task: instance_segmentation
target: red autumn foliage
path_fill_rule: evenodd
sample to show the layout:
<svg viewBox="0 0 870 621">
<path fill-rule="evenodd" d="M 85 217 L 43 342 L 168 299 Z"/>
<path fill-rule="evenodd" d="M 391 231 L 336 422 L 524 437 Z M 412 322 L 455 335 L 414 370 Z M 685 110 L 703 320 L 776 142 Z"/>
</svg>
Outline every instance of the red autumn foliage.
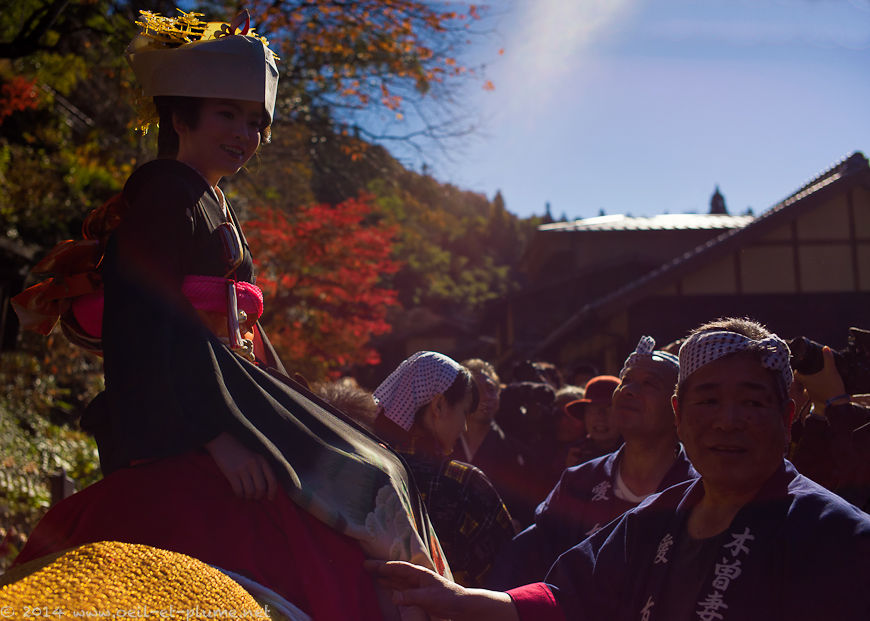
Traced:
<svg viewBox="0 0 870 621">
<path fill-rule="evenodd" d="M 388 309 L 398 304 L 397 292 L 384 284 L 382 277 L 396 272 L 400 264 L 390 259 L 397 228 L 367 221 L 372 215 L 371 197 L 363 196 L 334 206 L 322 204 L 299 207 L 290 214 L 279 209 L 264 207 L 254 210 L 254 217 L 244 226 L 259 269 L 257 283 L 263 290 L 265 301 L 264 323 L 272 341 L 289 370 L 301 373 L 311 380 L 337 376 L 350 365 L 379 363 L 379 355 L 370 342 L 372 337 L 390 331 L 386 318 Z"/>
<path fill-rule="evenodd" d="M 35 109 L 38 105 L 39 101 L 35 86 L 35 80 L 28 80 L 21 76 L 16 76 L 11 81 L 4 83 L 0 89 L 0 123 L 1 125 L 5 118 L 16 112 L 28 109 Z"/>
</svg>

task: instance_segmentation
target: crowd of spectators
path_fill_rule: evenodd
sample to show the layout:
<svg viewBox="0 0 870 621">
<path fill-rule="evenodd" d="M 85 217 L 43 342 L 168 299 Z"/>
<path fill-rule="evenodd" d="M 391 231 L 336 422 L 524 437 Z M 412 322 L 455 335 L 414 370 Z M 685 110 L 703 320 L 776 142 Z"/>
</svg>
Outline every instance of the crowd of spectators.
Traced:
<svg viewBox="0 0 870 621">
<path fill-rule="evenodd" d="M 870 619 L 870 448 L 870 412 L 864 394 L 870 387 L 844 383 L 842 356 L 819 344 L 823 366 L 811 373 L 795 371 L 787 343 L 753 320 L 725 318 L 697 327 L 682 344 L 655 349 L 653 339 L 644 336 L 617 376 L 590 377 L 584 387 L 563 387 L 552 364 L 523 362 L 511 382 L 502 384 L 502 403 L 491 425 L 503 443 L 518 452 L 532 481 L 510 479 L 500 491 L 523 530 L 498 552 L 485 583 L 490 590 L 471 590 L 408 563 L 373 563 L 373 570 L 401 604 L 419 606 L 433 615 L 461 619 L 562 619 L 567 618 L 646 619 Z M 526 505 L 513 499 L 517 492 L 529 494 Z M 563 470 L 554 483 L 553 468 Z M 536 505 L 529 522 L 528 504 Z"/>
<path fill-rule="evenodd" d="M 422 476 L 429 487 L 440 459 L 441 478 L 463 480 L 463 476 L 449 474 L 463 463 L 471 468 L 487 499 L 485 512 L 466 496 L 461 503 L 429 495 L 426 501 L 430 514 L 450 513 L 452 526 L 437 527 L 443 518 L 436 519 L 436 532 L 444 538 L 447 560 L 456 566 L 459 585 L 503 590 L 543 580 L 558 557 L 649 497 L 672 486 L 698 477 L 678 435 L 671 398 L 678 386 L 680 341 L 655 350 L 652 338 L 645 336 L 617 375 L 601 375 L 591 364 L 578 364 L 563 375 L 583 382 L 579 385 L 567 384 L 557 366 L 545 361 L 521 361 L 503 379 L 491 363 L 480 359 L 463 360 L 460 366 L 473 378 L 478 397 L 451 451 L 429 452 L 430 472 Z M 847 392 L 830 348 L 823 347 L 824 368 L 812 374 L 795 373 L 790 395 L 797 407 L 788 427 L 788 442 L 784 455 L 801 473 L 866 512 L 870 509 L 870 411 L 861 395 Z M 457 515 L 469 520 L 469 513 L 475 514 L 469 534 L 456 546 Z M 375 398 L 360 421 L 369 426 L 379 408 Z M 466 571 L 470 549 L 476 551 L 474 576 Z M 400 446 L 405 444 L 383 427 L 375 431 Z M 516 537 L 506 537 L 504 514 L 509 514 Z M 493 520 L 493 490 L 504 508 Z M 411 470 L 420 469 L 410 455 Z M 463 559 L 453 550 L 463 549 Z M 475 547 L 474 537 L 484 542 Z"/>
<path fill-rule="evenodd" d="M 458 362 L 439 352 L 421 351 L 407 358 L 372 392 L 348 377 L 312 385 L 312 391 L 399 455 L 413 480 L 454 581 L 415 565 L 377 562 L 380 589 L 395 590 L 395 602 L 423 606 L 431 615 L 479 619 L 476 610 L 491 610 L 492 618 L 559 619 L 589 608 L 602 618 L 681 619 L 816 618 L 823 605 L 838 610 L 831 618 L 868 618 L 867 590 L 856 589 L 844 596 L 842 587 L 870 580 L 870 398 L 870 387 L 843 381 L 843 363 L 829 347 L 818 346 L 821 368 L 810 372 L 792 371 L 787 344 L 752 320 L 727 319 L 696 328 L 685 341 L 656 348 L 654 338 L 645 335 L 613 376 L 584 363 L 564 375 L 548 361 L 522 361 L 501 376 L 492 363 L 476 357 Z M 801 608 L 807 571 L 818 561 L 845 563 L 824 582 L 826 595 Z M 796 531 L 817 542 L 806 555 L 792 551 Z M 747 613 L 762 587 L 784 595 L 764 597 L 757 615 Z M 729 554 L 758 548 L 753 560 Z M 619 582 L 629 575 L 641 576 L 631 587 Z M 657 570 L 674 558 L 670 575 Z M 739 502 L 722 513 L 725 505 L 737 495 Z"/>
</svg>

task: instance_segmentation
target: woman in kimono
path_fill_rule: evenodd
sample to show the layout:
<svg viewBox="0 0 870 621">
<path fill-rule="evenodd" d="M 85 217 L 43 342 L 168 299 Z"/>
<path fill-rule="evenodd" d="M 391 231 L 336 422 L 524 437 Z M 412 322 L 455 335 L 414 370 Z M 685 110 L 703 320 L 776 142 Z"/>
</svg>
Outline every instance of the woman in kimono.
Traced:
<svg viewBox="0 0 870 621">
<path fill-rule="evenodd" d="M 362 569 L 363 558 L 415 560 L 449 576 L 415 487 L 399 457 L 362 429 L 289 378 L 257 320 L 262 311 L 262 294 L 254 284 L 252 257 L 236 217 L 217 182 L 239 170 L 270 134 L 278 75 L 274 53 L 239 17 L 232 25 L 200 22 L 194 13 L 173 19 L 143 12 L 141 30 L 128 49 L 128 59 L 147 96 L 153 97 L 160 119 L 158 158 L 136 169 L 111 207 L 88 219 L 91 236 L 105 240 L 100 272 L 103 289 L 75 300 L 63 320 L 68 332 L 100 345 L 105 363 L 106 388 L 89 407 L 81 424 L 95 434 L 105 478 L 55 506 L 36 528 L 17 563 L 98 539 L 140 543 L 181 552 L 255 580 L 278 592 L 315 618 L 382 618 L 371 577 Z"/>
<path fill-rule="evenodd" d="M 406 359 L 373 393 L 380 412 L 374 423 L 375 432 L 396 448 L 406 461 L 422 494 L 428 513 L 458 583 L 473 587 L 482 586 L 498 552 L 515 534 L 510 514 L 490 481 L 481 470 L 469 464 L 449 459 L 461 432 L 466 428 L 466 417 L 477 408 L 479 397 L 477 385 L 469 370 L 443 354 L 423 350 Z"/>
</svg>

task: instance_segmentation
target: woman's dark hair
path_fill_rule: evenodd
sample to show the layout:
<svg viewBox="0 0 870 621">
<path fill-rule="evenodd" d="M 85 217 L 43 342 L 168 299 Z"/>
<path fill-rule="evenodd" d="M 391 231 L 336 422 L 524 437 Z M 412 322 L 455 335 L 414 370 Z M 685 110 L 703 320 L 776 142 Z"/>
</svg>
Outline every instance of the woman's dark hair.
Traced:
<svg viewBox="0 0 870 621">
<path fill-rule="evenodd" d="M 362 388 L 351 377 L 345 377 L 338 380 L 316 384 L 312 387 L 313 391 L 325 400 L 349 416 L 367 429 L 371 429 L 378 412 L 378 407 L 373 398 L 372 394 Z"/>
<path fill-rule="evenodd" d="M 478 388 L 469 369 L 463 366 L 459 370 L 456 377 L 451 385 L 443 394 L 448 404 L 452 406 L 459 402 L 470 390 L 472 394 L 472 401 L 469 412 L 474 412 L 478 407 L 480 397 Z"/>
<path fill-rule="evenodd" d="M 469 413 L 474 411 L 478 408 L 480 398 L 479 391 L 471 373 L 466 367 L 461 366 L 452 384 L 442 393 L 448 405 L 453 406 L 463 399 L 470 391 L 472 395 L 472 401 Z M 430 403 L 426 403 L 415 412 L 415 422 L 420 419 L 418 418 Z"/>
<path fill-rule="evenodd" d="M 467 368 L 461 367 L 454 380 L 448 388 L 442 393 L 450 406 L 457 405 L 470 391 L 472 396 L 469 413 L 475 411 L 479 404 L 479 391 L 471 373 Z M 405 430 L 387 417 L 380 410 L 372 426 L 374 433 L 389 444 L 400 450 L 408 446 L 412 434 Z M 428 403 L 420 407 L 415 414 L 415 425 L 425 408 L 430 404 Z"/>
<path fill-rule="evenodd" d="M 179 120 L 191 128 L 196 128 L 199 119 L 203 98 L 182 96 L 154 96 L 154 103 L 157 110 L 159 120 L 158 137 L 158 158 L 173 158 L 177 156 L 179 145 L 179 138 L 173 124 L 173 114 L 178 116 Z M 261 142 L 268 144 L 271 139 L 271 129 L 264 111 L 260 128 Z"/>
<path fill-rule="evenodd" d="M 154 103 L 159 117 L 158 136 L 158 158 L 173 158 L 177 156 L 179 145 L 179 138 L 173 124 L 173 115 L 177 115 L 180 121 L 190 128 L 195 128 L 199 120 L 199 114 L 202 103 L 202 98 L 179 96 L 155 96 Z"/>
</svg>

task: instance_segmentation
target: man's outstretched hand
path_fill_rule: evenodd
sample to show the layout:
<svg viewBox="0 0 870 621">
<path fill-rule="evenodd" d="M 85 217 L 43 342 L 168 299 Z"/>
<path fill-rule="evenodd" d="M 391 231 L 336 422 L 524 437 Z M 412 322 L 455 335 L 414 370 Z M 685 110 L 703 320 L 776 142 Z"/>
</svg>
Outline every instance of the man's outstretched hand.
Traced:
<svg viewBox="0 0 870 621">
<path fill-rule="evenodd" d="M 386 588 L 393 590 L 393 602 L 399 606 L 417 606 L 433 617 L 458 621 L 518 621 L 518 616 L 510 596 L 506 593 L 479 589 L 468 589 L 448 580 L 432 571 L 416 565 L 399 561 L 371 561 L 366 561 L 366 568 L 375 574 L 380 584 Z"/>
</svg>

